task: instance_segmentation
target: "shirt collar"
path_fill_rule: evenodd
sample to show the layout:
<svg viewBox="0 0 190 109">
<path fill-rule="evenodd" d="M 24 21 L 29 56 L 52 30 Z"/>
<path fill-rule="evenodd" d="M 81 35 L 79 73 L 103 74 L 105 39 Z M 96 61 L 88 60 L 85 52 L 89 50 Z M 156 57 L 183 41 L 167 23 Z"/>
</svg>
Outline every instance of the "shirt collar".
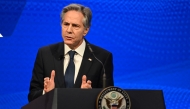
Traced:
<svg viewBox="0 0 190 109">
<path fill-rule="evenodd" d="M 83 41 L 81 45 L 77 48 L 75 50 L 77 53 L 78 54 L 83 57 L 85 49 L 86 43 L 84 39 L 83 40 Z M 67 55 L 69 51 L 73 49 L 70 49 L 68 45 L 66 44 L 64 44 L 64 49 L 65 47 L 64 51 L 65 50 L 64 54 L 65 53 L 64 55 Z"/>
</svg>

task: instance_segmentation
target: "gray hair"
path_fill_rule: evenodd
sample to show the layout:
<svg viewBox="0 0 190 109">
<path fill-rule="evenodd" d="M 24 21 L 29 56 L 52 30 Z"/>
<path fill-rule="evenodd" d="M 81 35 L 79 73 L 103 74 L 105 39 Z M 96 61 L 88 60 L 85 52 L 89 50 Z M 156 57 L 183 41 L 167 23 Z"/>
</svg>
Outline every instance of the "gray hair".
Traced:
<svg viewBox="0 0 190 109">
<path fill-rule="evenodd" d="M 63 8 L 61 12 L 61 17 L 60 15 L 61 19 L 61 22 L 63 22 L 65 13 L 69 11 L 74 10 L 82 13 L 84 17 L 83 22 L 83 24 L 85 28 L 89 28 L 91 25 L 92 13 L 90 9 L 90 8 L 84 6 L 79 4 L 71 4 Z"/>
</svg>

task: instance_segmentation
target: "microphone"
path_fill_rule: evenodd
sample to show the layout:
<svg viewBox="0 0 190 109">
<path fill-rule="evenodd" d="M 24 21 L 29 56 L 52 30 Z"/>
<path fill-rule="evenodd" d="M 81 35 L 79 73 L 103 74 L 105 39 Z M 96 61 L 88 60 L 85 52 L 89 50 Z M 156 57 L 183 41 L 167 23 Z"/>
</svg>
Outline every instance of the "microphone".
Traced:
<svg viewBox="0 0 190 109">
<path fill-rule="evenodd" d="M 107 87 L 106 86 L 106 77 L 105 68 L 103 64 L 94 54 L 94 52 L 91 47 L 89 43 L 87 43 L 87 45 L 90 51 L 93 55 L 96 60 L 100 63 L 101 63 L 101 64 L 103 67 L 103 79 L 102 77 L 103 81 L 103 88 Z"/>
</svg>

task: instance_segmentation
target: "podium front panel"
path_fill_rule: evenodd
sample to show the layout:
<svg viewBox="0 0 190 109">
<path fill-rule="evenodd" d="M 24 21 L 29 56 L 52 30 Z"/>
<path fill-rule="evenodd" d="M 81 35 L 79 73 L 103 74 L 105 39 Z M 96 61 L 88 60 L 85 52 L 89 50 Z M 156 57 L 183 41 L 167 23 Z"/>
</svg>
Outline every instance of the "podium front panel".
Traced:
<svg viewBox="0 0 190 109">
<path fill-rule="evenodd" d="M 70 88 L 56 88 L 48 93 L 39 97 L 28 104 L 22 107 L 22 109 L 96 109 L 96 100 L 102 89 L 88 89 Z M 165 105 L 163 96 L 163 92 L 160 90 L 125 90 L 128 94 L 130 98 L 131 104 L 131 108 L 129 109 L 165 109 Z"/>
</svg>

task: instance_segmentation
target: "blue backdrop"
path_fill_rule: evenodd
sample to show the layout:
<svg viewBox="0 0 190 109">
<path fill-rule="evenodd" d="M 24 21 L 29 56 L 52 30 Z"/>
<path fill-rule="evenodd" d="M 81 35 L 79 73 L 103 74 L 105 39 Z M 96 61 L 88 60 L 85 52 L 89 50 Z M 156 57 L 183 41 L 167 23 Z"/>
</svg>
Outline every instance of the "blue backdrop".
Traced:
<svg viewBox="0 0 190 109">
<path fill-rule="evenodd" d="M 60 18 L 60 13 L 63 7 L 71 3 L 79 3 L 87 6 L 91 8 L 93 13 L 92 25 L 90 31 L 86 37 L 88 41 L 104 48 L 112 52 L 114 57 L 114 74 L 115 86 L 127 89 L 154 89 L 163 90 L 167 109 L 190 109 L 190 26 L 190 0 L 87 0 L 17 0 L 1 0 L 0 3 L 0 80 L 0 109 L 17 109 L 28 103 L 27 98 L 29 83 L 31 78 L 32 70 L 38 48 L 42 47 L 42 46 L 62 41 L 61 35 Z"/>
</svg>

